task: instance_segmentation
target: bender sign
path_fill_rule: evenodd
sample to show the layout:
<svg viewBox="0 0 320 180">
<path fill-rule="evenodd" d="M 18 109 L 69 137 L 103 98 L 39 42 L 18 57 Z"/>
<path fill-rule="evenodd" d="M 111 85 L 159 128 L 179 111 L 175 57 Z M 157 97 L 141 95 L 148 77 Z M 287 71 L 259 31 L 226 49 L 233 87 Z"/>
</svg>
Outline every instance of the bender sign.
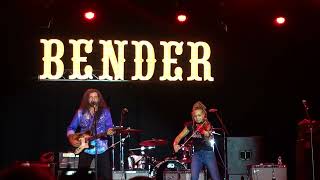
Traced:
<svg viewBox="0 0 320 180">
<path fill-rule="evenodd" d="M 210 47 L 208 43 L 200 41 L 196 42 L 185 42 L 190 48 L 190 59 L 188 60 L 190 64 L 190 69 L 183 69 L 179 66 L 176 58 L 172 58 L 172 49 L 176 55 L 181 55 L 183 52 L 183 46 L 184 42 L 170 41 L 159 41 L 163 49 L 162 68 L 160 77 L 153 77 L 156 66 L 155 52 L 152 44 L 148 41 L 143 40 L 139 41 L 129 41 L 134 47 L 134 73 L 131 77 L 131 79 L 125 79 L 125 62 L 127 61 L 124 56 L 124 52 L 129 42 L 126 40 L 121 41 L 117 40 L 99 40 L 99 44 L 102 48 L 102 58 L 100 59 L 102 67 L 102 73 L 98 75 L 99 76 L 93 76 L 93 67 L 88 64 L 87 57 L 81 56 L 82 52 L 80 46 L 84 47 L 84 52 L 88 54 L 92 52 L 94 40 L 82 39 L 69 39 L 69 42 L 72 46 L 72 55 L 71 59 L 72 63 L 72 73 L 67 78 L 63 77 L 65 69 L 62 59 L 64 54 L 64 45 L 62 41 L 58 39 L 41 39 L 40 41 L 43 45 L 44 50 L 42 59 L 43 61 L 43 74 L 39 76 L 39 80 L 58 80 L 63 78 L 65 80 L 92 80 L 96 77 L 97 80 L 114 81 L 123 81 L 127 80 L 136 81 L 147 81 L 153 78 L 159 78 L 159 81 L 184 81 L 183 76 L 184 70 L 191 74 L 186 79 L 186 81 L 213 81 L 214 79 L 211 73 L 211 65 L 209 61 L 211 53 Z M 203 66 L 203 74 L 199 75 L 199 66 Z M 142 55 L 144 50 L 146 50 L 146 61 Z M 199 50 L 201 47 L 203 52 L 200 58 L 199 56 Z M 55 72 L 53 72 L 52 67 L 55 67 Z M 115 48 L 117 48 L 117 55 L 116 53 Z M 146 62 L 146 66 L 142 65 Z M 112 75 L 110 69 L 110 68 L 112 68 Z"/>
</svg>

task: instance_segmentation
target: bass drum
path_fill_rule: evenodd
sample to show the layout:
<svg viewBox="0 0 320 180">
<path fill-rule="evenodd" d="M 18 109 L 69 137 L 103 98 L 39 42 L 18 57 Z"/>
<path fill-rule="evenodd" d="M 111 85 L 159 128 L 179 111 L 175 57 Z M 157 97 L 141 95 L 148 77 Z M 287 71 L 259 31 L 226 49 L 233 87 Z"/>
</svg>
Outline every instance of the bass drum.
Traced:
<svg viewBox="0 0 320 180">
<path fill-rule="evenodd" d="M 166 160 L 157 164 L 154 168 L 151 173 L 151 177 L 156 179 L 157 180 L 162 180 L 163 178 L 163 172 L 166 171 L 174 171 L 185 170 L 187 169 L 186 166 L 177 160 Z"/>
</svg>

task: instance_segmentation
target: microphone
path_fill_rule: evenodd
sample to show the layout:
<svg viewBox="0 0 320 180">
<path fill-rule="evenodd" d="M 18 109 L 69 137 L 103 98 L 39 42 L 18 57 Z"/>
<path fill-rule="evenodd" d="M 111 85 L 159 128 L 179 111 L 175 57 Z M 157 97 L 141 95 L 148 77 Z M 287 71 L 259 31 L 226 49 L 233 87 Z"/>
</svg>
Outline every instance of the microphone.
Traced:
<svg viewBox="0 0 320 180">
<path fill-rule="evenodd" d="M 94 112 L 97 112 L 99 103 L 95 101 L 92 101 L 88 104 L 90 104 L 90 106 L 94 108 Z"/>
<path fill-rule="evenodd" d="M 208 111 L 213 113 L 218 111 L 218 109 L 212 108 L 208 110 Z"/>
<path fill-rule="evenodd" d="M 128 109 L 127 108 L 123 108 L 122 111 L 122 113 L 128 113 Z"/>
<path fill-rule="evenodd" d="M 302 100 L 302 102 L 304 106 L 304 108 L 308 110 L 309 108 L 309 107 L 306 100 Z"/>
</svg>

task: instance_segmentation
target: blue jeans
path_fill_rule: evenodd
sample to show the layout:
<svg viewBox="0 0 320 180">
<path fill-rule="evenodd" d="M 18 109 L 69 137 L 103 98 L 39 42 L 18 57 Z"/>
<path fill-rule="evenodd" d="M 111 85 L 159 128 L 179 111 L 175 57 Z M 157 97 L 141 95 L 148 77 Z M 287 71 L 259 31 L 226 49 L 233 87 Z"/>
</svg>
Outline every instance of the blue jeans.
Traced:
<svg viewBox="0 0 320 180">
<path fill-rule="evenodd" d="M 192 180 L 198 180 L 200 172 L 202 169 L 202 168 L 204 164 L 207 168 L 211 176 L 212 180 L 221 180 L 219 172 L 215 155 L 214 151 L 198 150 L 200 151 L 195 152 L 192 157 L 191 168 L 191 172 Z"/>
</svg>

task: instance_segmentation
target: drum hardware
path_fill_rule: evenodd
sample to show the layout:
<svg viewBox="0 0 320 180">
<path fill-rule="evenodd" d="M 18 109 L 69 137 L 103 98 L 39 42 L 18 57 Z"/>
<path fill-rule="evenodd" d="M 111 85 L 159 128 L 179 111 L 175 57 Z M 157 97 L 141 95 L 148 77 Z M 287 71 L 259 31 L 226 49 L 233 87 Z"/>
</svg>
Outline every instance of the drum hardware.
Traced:
<svg viewBox="0 0 320 180">
<path fill-rule="evenodd" d="M 113 165 L 112 169 L 115 170 L 114 161 L 115 160 L 114 153 L 114 148 L 118 143 L 120 147 L 120 170 L 123 171 L 124 171 L 124 144 L 126 139 L 130 138 L 130 135 L 142 132 L 142 130 L 134 129 L 132 129 L 129 127 L 126 128 L 121 126 L 118 126 L 113 128 L 113 129 L 115 132 L 115 133 L 112 137 L 112 144 L 108 149 L 112 148 L 112 158 L 113 162 L 112 167 Z M 115 142 L 114 141 L 114 137 L 115 135 L 119 135 L 119 141 Z M 124 134 L 125 136 L 126 137 L 122 138 Z"/>
<path fill-rule="evenodd" d="M 140 151 L 140 154 L 142 155 L 137 155 L 133 154 L 128 157 L 128 168 L 131 169 L 137 169 L 142 170 L 140 169 L 148 170 L 150 173 L 154 166 L 155 158 L 153 157 L 151 157 L 145 154 L 145 150 L 148 150 L 155 149 L 155 146 L 151 146 L 145 147 L 146 146 L 142 146 L 138 148 L 132 148 L 128 150 L 131 151 Z"/>
<path fill-rule="evenodd" d="M 155 146 L 151 146 L 147 147 L 142 146 L 138 148 L 133 148 L 128 150 L 133 151 L 140 150 L 141 151 L 153 149 L 155 148 Z"/>
<path fill-rule="evenodd" d="M 162 180 L 163 178 L 163 172 L 167 170 L 174 171 L 186 170 L 187 169 L 186 166 L 177 160 L 166 160 L 157 164 L 154 168 L 150 173 L 150 177 L 155 178 L 157 180 Z"/>
<path fill-rule="evenodd" d="M 182 152 L 182 157 L 178 160 L 181 162 L 185 164 L 191 163 L 191 159 L 192 153 L 191 147 L 187 147 L 185 146 L 181 148 Z"/>
<path fill-rule="evenodd" d="M 154 157 L 152 157 L 145 155 L 137 155 L 133 154 L 128 157 L 128 169 L 133 170 L 148 170 L 150 173 L 153 167 L 154 167 L 155 163 L 156 162 Z"/>
</svg>

